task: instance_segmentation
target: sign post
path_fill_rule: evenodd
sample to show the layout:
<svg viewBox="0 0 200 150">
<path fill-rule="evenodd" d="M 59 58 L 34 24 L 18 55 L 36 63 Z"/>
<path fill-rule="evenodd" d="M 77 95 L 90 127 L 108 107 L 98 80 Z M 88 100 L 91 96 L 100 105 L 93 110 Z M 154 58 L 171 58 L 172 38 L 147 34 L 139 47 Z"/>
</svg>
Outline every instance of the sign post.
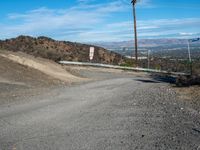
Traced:
<svg viewBox="0 0 200 150">
<path fill-rule="evenodd" d="M 191 42 L 196 42 L 200 40 L 200 38 L 196 38 L 194 39 L 190 39 L 187 41 L 188 47 L 189 63 L 190 63 L 190 75 L 194 74 L 193 73 L 193 63 L 191 57 L 190 43 L 190 42 L 193 43 Z"/>
<path fill-rule="evenodd" d="M 92 61 L 94 57 L 94 52 L 95 48 L 94 47 L 90 47 L 89 56 L 90 61 Z"/>
</svg>

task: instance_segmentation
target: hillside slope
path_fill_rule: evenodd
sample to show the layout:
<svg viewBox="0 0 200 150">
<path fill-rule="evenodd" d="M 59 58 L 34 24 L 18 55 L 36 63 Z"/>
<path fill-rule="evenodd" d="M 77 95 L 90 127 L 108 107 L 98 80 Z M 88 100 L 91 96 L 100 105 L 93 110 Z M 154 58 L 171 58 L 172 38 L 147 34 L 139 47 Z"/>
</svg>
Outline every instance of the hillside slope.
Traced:
<svg viewBox="0 0 200 150">
<path fill-rule="evenodd" d="M 56 61 L 65 60 L 69 61 L 73 61 L 88 62 L 89 60 L 89 49 L 91 45 L 82 44 L 63 41 L 56 41 L 52 39 L 45 37 L 41 37 L 35 38 L 28 36 L 19 36 L 19 37 L 2 41 L 0 41 L 0 48 L 12 51 L 19 51 L 39 57 L 50 59 Z M 124 59 L 121 55 L 113 52 L 107 51 L 106 49 L 99 47 L 93 46 L 95 47 L 95 51 L 94 58 L 93 62 L 109 64 L 119 64 L 123 63 Z"/>
<path fill-rule="evenodd" d="M 26 73 L 22 67 L 17 69 L 13 66 L 17 66 L 21 65 L 25 67 L 30 69 L 26 71 L 28 72 L 32 71 L 33 72 L 40 72 L 45 79 L 47 79 L 49 78 L 61 81 L 67 83 L 77 82 L 82 80 L 84 79 L 75 76 L 66 71 L 62 66 L 50 60 L 49 60 L 42 58 L 36 58 L 30 55 L 20 52 L 14 52 L 4 51 L 0 50 L 0 58 L 3 60 L 2 58 L 4 58 L 4 60 L 7 60 L 7 64 L 2 62 L 0 66 L 1 70 L 1 74 L 0 77 L 6 73 L 10 73 L 10 75 L 6 74 L 5 77 L 8 76 L 12 75 L 14 80 L 15 79 L 17 78 L 17 73 L 19 73 L 23 76 L 19 76 L 21 80 L 23 80 L 27 78 Z M 39 82 L 41 82 L 40 79 L 41 79 L 39 74 L 38 76 L 33 73 L 31 74 L 29 78 L 31 78 Z M 13 64 L 17 64 L 16 65 L 11 65 Z M 8 67 L 11 66 L 13 67 Z"/>
<path fill-rule="evenodd" d="M 36 58 L 30 55 L 20 52 L 4 51 L 0 49 L 0 105 L 10 102 L 18 102 L 18 100 L 26 100 L 33 96 L 40 95 L 44 93 L 50 93 L 51 90 L 55 88 L 62 87 L 66 85 L 70 85 L 72 83 L 83 82 L 88 79 L 83 78 L 73 75 L 60 65 L 50 60 L 42 58 Z"/>
</svg>

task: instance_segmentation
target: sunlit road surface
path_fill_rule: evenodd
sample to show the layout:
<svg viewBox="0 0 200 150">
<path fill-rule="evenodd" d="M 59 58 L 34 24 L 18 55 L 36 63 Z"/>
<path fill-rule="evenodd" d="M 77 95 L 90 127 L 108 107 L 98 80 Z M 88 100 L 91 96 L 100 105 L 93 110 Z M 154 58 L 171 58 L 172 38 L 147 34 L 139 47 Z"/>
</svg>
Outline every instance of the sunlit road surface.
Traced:
<svg viewBox="0 0 200 150">
<path fill-rule="evenodd" d="M 35 97 L 26 102 L 15 104 L 7 104 L 0 106 L 0 149 L 3 150 L 105 150 L 123 150 L 140 149 L 150 150 L 161 149 L 166 150 L 170 149 L 195 150 L 200 146 L 200 116 L 198 112 L 188 107 L 187 104 L 178 99 L 174 90 L 166 83 L 161 83 L 150 79 L 124 75 L 122 76 L 110 76 L 101 80 L 84 83 L 54 90 L 50 93 Z"/>
</svg>

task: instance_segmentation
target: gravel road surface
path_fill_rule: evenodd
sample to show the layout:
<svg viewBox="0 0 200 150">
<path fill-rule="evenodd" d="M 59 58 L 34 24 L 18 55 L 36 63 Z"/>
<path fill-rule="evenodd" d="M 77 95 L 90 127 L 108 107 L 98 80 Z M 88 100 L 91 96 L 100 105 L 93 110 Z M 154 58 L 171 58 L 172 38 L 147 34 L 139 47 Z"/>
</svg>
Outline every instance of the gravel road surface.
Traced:
<svg viewBox="0 0 200 150">
<path fill-rule="evenodd" d="M 101 73 L 102 78 L 99 80 L 72 86 L 54 89 L 49 93 L 33 97 L 28 101 L 0 105 L 0 150 L 138 150 L 172 150 L 176 149 L 181 150 L 196 150 L 200 149 L 200 115 L 199 111 L 189 107 L 186 102 L 179 100 L 175 91 L 166 83 L 158 82 L 148 78 L 140 77 L 136 77 L 132 75 L 122 74 L 114 75 L 114 73 L 106 74 Z M 91 73 L 90 76 L 96 76 L 97 74 Z"/>
</svg>

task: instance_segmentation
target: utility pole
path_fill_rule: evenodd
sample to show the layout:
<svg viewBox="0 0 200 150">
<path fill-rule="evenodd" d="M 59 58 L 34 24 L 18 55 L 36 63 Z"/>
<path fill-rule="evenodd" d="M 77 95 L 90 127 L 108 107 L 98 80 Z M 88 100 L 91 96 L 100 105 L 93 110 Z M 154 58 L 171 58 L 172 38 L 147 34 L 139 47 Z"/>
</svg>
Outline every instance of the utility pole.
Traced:
<svg viewBox="0 0 200 150">
<path fill-rule="evenodd" d="M 134 28 L 135 42 L 135 56 L 136 64 L 138 67 L 138 48 L 137 33 L 137 28 L 136 13 L 136 6 L 137 0 L 132 0 L 133 10 L 134 24 Z"/>
<path fill-rule="evenodd" d="M 200 41 L 200 38 L 196 38 L 194 39 L 188 39 L 187 43 L 188 45 L 188 53 L 189 57 L 190 69 L 190 75 L 193 75 L 193 62 L 191 58 L 191 53 L 190 46 L 190 42 L 195 42 Z"/>
<path fill-rule="evenodd" d="M 148 61 L 148 69 L 150 69 L 150 50 L 148 50 L 147 54 L 148 53 L 147 55 L 148 59 L 147 57 Z"/>
<path fill-rule="evenodd" d="M 190 66 L 190 75 L 192 75 L 193 71 L 192 67 L 193 69 L 192 64 L 191 54 L 190 47 L 190 41 L 189 40 L 187 41 L 188 45 L 188 53 Z"/>
</svg>

